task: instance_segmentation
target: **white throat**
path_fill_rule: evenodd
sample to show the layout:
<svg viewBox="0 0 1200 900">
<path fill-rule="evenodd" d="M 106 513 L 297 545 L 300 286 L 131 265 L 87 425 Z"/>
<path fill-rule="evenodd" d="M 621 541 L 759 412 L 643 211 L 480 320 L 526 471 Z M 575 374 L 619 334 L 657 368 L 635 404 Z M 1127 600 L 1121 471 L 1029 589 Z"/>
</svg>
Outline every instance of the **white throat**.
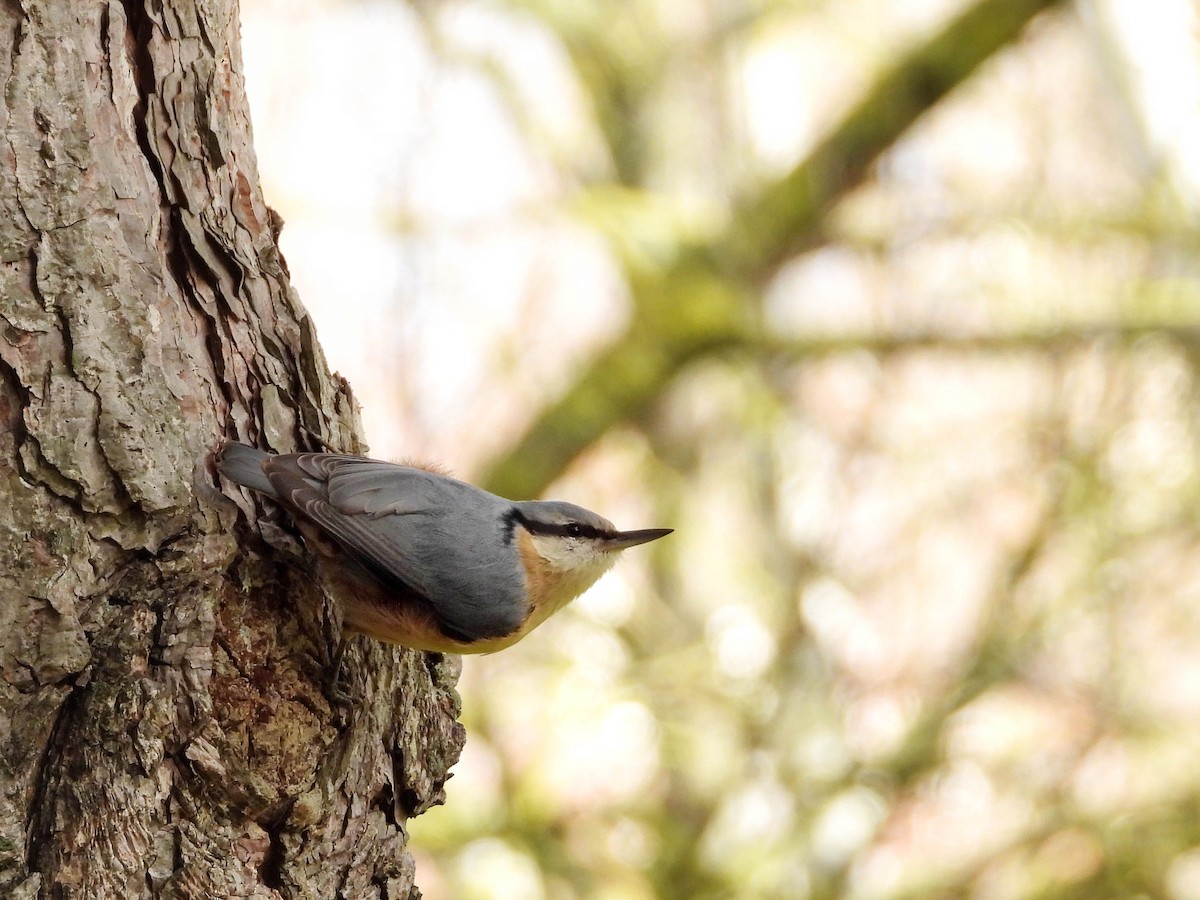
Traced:
<svg viewBox="0 0 1200 900">
<path fill-rule="evenodd" d="M 594 542 L 581 538 L 563 538 L 559 536 L 532 534 L 531 538 L 536 552 L 556 575 L 561 589 L 554 593 L 564 595 L 560 601 L 564 603 L 580 594 L 588 588 L 615 563 L 618 553 L 602 551 Z"/>
</svg>

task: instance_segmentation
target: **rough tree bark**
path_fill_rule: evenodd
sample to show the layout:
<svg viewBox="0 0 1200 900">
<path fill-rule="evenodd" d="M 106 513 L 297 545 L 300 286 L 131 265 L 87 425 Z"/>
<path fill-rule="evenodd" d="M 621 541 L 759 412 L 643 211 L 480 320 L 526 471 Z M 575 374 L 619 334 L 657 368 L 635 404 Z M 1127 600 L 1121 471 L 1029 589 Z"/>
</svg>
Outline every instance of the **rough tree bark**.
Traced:
<svg viewBox="0 0 1200 900">
<path fill-rule="evenodd" d="M 437 801 L 462 742 L 454 688 L 456 661 L 360 641 L 348 653 L 346 670 L 357 701 L 345 714 L 329 707 L 320 683 L 337 625 L 289 528 L 239 493 L 231 500 L 218 493 L 205 457 L 224 434 L 286 450 L 319 442 L 356 449 L 356 411 L 346 384 L 329 374 L 308 318 L 292 292 L 258 183 L 242 81 L 236 0 L 6 0 L 0 4 L 0 123 L 0 511 L 0 897 L 416 897 L 404 821 Z"/>
</svg>

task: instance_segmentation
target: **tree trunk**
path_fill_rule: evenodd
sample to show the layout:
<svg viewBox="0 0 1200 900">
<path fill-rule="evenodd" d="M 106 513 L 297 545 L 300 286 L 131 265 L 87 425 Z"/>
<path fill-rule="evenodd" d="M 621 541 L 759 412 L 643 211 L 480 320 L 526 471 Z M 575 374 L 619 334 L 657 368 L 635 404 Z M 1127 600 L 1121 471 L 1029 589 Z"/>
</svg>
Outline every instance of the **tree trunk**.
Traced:
<svg viewBox="0 0 1200 900">
<path fill-rule="evenodd" d="M 242 80 L 236 5 L 232 0 L 8 0 L 0 4 L 3 143 L 0 147 L 0 794 L 0 897 L 416 897 L 403 822 L 441 799 L 443 782 L 460 749 L 455 660 L 357 640 L 343 665 L 353 705 L 341 711 L 325 700 L 322 681 L 339 625 L 289 524 L 236 491 L 222 497 L 207 456 L 224 435 L 283 450 L 319 443 L 357 449 L 357 412 L 345 382 L 329 374 L 307 315 L 292 293 L 258 183 Z"/>
</svg>

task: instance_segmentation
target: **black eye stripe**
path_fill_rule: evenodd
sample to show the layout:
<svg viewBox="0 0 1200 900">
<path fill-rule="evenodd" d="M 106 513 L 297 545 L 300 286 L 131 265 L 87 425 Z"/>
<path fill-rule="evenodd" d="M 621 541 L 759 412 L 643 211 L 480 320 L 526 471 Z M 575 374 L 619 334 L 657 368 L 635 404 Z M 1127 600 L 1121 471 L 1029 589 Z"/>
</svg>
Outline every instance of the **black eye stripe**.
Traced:
<svg viewBox="0 0 1200 900">
<path fill-rule="evenodd" d="M 515 509 L 507 514 L 505 518 L 506 529 L 510 537 L 512 525 L 518 522 L 531 534 L 581 538 L 603 538 L 609 535 L 608 531 L 585 523 L 577 522 L 570 522 L 559 524 L 546 523 L 532 520 Z"/>
<path fill-rule="evenodd" d="M 603 536 L 603 532 L 594 527 L 580 523 L 552 524 L 532 523 L 530 529 L 532 533 L 572 537 L 598 538 Z"/>
<path fill-rule="evenodd" d="M 536 522 L 526 522 L 526 528 L 533 534 L 573 537 L 598 538 L 604 536 L 604 532 L 592 526 L 580 523 L 553 524 Z"/>
</svg>

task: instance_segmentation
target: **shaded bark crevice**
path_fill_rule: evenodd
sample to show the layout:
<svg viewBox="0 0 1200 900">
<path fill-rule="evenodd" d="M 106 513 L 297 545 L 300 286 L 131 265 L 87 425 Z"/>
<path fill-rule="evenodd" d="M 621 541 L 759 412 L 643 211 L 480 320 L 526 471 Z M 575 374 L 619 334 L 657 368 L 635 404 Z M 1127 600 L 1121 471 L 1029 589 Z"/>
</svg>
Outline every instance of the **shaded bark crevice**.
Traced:
<svg viewBox="0 0 1200 900">
<path fill-rule="evenodd" d="M 32 1 L 0 8 L 0 209 L 0 424 L 0 550 L 0 895 L 104 898 L 237 895 L 334 897 L 339 883 L 350 897 L 373 877 L 411 888 L 412 865 L 403 828 L 368 800 L 407 787 L 433 803 L 462 744 L 452 668 L 429 669 L 416 653 L 374 645 L 348 662 L 360 701 L 345 721 L 324 699 L 322 661 L 336 620 L 320 583 L 305 574 L 306 552 L 294 539 L 271 539 L 282 532 L 240 491 L 224 496 L 206 457 L 227 436 L 285 449 L 322 445 L 359 449 L 357 411 L 347 383 L 328 372 L 313 326 L 287 282 L 269 210 L 260 195 L 241 76 L 235 4 L 88 0 L 74 4 Z M 393 765 L 392 742 L 405 741 L 402 772 Z"/>
</svg>

